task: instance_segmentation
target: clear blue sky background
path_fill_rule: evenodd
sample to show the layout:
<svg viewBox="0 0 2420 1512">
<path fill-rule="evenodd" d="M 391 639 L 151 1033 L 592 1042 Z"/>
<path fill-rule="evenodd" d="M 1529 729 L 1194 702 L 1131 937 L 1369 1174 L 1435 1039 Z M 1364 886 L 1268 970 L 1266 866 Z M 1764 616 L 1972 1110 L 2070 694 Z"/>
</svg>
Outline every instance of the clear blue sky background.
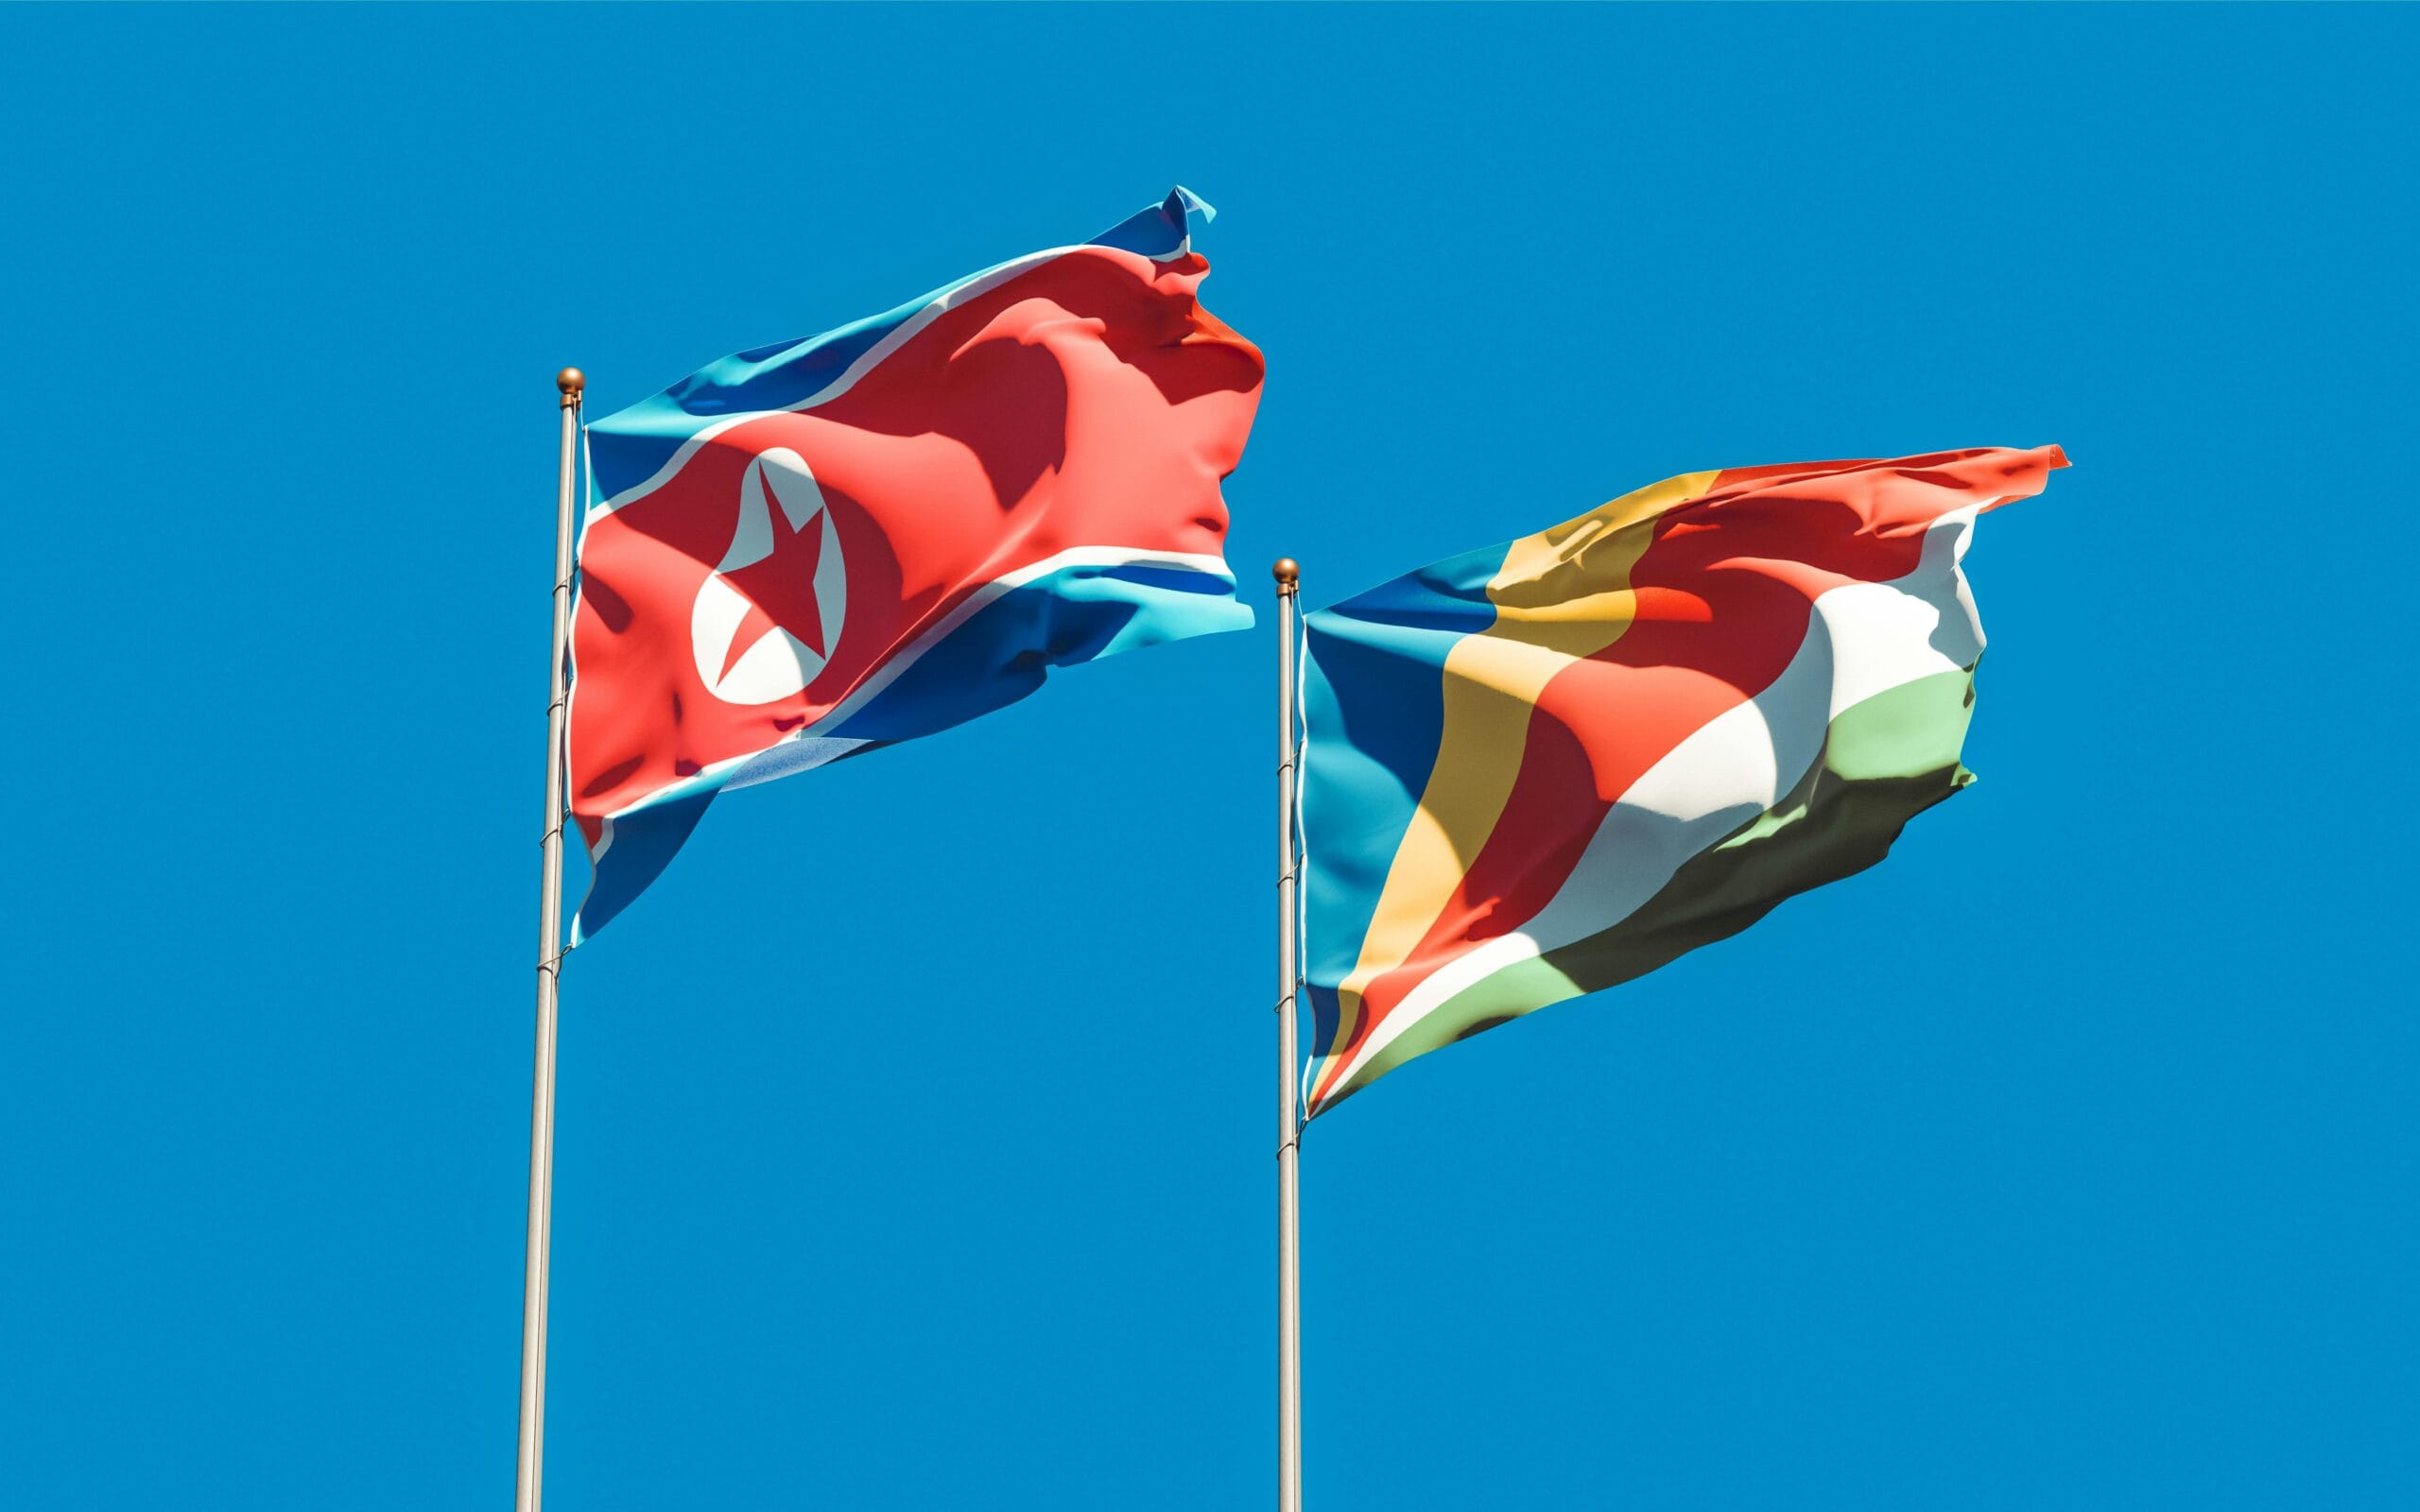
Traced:
<svg viewBox="0 0 2420 1512">
<path fill-rule="evenodd" d="M 998 258 L 1091 232 L 1182 181 L 1219 203 L 1208 302 L 1269 353 L 1260 427 L 1230 491 L 1234 561 L 1259 604 L 1270 557 L 1300 556 L 1314 604 L 1691 468 L 2055 440 L 2077 465 L 1982 528 L 1970 566 L 1991 634 L 1966 796 L 1915 824 L 1892 861 L 1629 988 L 1546 1013 L 1411 1066 L 1312 1128 L 1305 1149 L 1309 1491 L 1315 1508 L 2395 1506 L 2420 1503 L 2420 1040 L 2409 985 L 2414 179 L 2414 9 L 11 9 L 0 13 L 9 790 L 0 1056 L 0 1503 L 13 1509 L 502 1507 L 512 1473 L 557 367 L 583 365 L 601 414 L 732 349 L 826 329 Z M 1264 628 L 1084 668 L 976 726 L 723 802 L 657 891 L 571 964 L 563 1035 L 547 1489 L 551 1507 L 1251 1508 L 1272 1486 L 1271 650 Z"/>
</svg>

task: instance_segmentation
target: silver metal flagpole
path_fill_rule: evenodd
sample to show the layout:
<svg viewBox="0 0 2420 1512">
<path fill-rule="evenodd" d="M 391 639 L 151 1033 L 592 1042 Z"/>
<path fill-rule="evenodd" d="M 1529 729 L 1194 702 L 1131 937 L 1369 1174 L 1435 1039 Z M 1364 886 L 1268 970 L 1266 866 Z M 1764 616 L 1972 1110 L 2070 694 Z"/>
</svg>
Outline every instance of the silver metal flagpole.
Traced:
<svg viewBox="0 0 2420 1512">
<path fill-rule="evenodd" d="M 558 374 L 562 421 L 545 786 L 545 825 L 543 834 L 541 936 L 537 971 L 536 1034 L 525 1277 L 525 1314 L 522 1344 L 516 1512 L 540 1512 L 542 1481 L 554 1101 L 560 962 L 563 952 L 561 911 L 562 833 L 565 812 L 564 732 L 575 523 L 575 472 L 584 375 L 569 367 Z"/>
<path fill-rule="evenodd" d="M 1295 808 L 1298 790 L 1295 681 L 1298 564 L 1288 557 L 1274 563 L 1280 647 L 1280 867 L 1278 889 L 1280 921 L 1279 1074 L 1280 1142 L 1277 1152 L 1279 1185 L 1279 1505 L 1282 1512 L 1301 1512 L 1301 1394 L 1298 1175 L 1300 1123 L 1297 1103 L 1297 1000 L 1299 957 L 1296 941 L 1298 875 L 1295 850 Z"/>
</svg>

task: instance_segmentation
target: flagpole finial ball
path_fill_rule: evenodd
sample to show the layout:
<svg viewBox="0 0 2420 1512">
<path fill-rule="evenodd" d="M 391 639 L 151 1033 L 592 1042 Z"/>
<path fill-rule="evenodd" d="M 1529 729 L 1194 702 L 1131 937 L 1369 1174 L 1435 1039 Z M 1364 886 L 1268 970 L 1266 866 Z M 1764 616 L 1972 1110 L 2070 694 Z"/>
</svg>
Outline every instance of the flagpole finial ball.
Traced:
<svg viewBox="0 0 2420 1512">
<path fill-rule="evenodd" d="M 578 396 L 584 388 L 584 374 L 577 368 L 565 368 L 558 375 L 557 383 L 560 391 L 566 396 Z"/>
<path fill-rule="evenodd" d="M 1276 560 L 1272 567 L 1272 574 L 1275 580 L 1280 586 L 1290 587 L 1297 582 L 1299 576 L 1299 566 L 1295 559 L 1290 558 L 1281 558 Z"/>
</svg>

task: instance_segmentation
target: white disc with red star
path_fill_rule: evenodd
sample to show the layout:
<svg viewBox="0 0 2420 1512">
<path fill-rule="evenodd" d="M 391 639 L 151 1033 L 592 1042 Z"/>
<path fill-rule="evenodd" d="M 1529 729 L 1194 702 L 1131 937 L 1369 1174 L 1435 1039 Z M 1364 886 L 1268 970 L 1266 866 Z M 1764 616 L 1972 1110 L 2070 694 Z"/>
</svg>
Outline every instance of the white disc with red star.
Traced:
<svg viewBox="0 0 2420 1512">
<path fill-rule="evenodd" d="M 847 582 L 838 534 L 815 477 L 798 452 L 777 446 L 754 458 L 742 474 L 740 505 L 731 542 L 715 572 L 700 585 L 691 615 L 692 645 L 698 676 L 717 699 L 733 704 L 759 705 L 792 696 L 807 686 L 826 663 L 844 619 Z"/>
</svg>

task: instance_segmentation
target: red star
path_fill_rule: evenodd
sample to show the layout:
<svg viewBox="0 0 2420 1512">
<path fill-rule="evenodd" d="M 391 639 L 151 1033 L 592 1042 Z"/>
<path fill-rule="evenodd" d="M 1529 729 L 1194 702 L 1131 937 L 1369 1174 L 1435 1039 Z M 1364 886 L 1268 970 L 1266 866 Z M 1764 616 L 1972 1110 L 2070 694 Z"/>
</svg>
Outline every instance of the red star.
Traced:
<svg viewBox="0 0 2420 1512">
<path fill-rule="evenodd" d="M 773 541 L 772 551 L 760 560 L 723 575 L 726 581 L 752 605 L 730 641 L 719 678 L 726 676 L 756 643 L 776 627 L 786 629 L 820 657 L 826 656 L 815 583 L 823 538 L 823 510 L 818 509 L 796 532 L 788 529 L 788 516 L 767 489 L 764 500 Z"/>
</svg>

